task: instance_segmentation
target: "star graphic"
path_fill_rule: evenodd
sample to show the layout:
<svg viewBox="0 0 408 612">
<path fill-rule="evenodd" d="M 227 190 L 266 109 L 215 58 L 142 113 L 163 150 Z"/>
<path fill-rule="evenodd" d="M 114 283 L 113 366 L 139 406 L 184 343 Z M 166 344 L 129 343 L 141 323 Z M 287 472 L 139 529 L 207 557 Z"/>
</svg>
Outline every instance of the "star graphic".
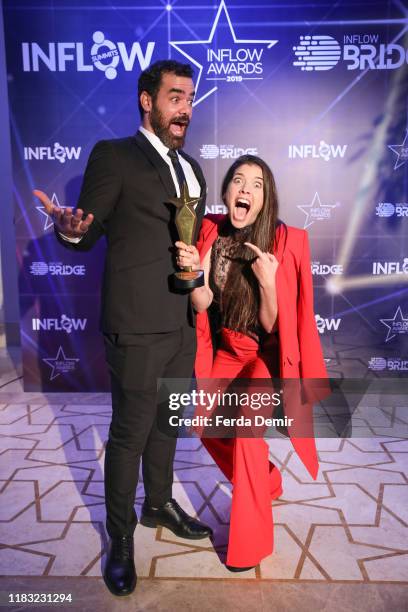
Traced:
<svg viewBox="0 0 408 612">
<path fill-rule="evenodd" d="M 36 206 L 36 208 L 41 214 L 45 216 L 44 231 L 48 229 L 53 226 L 53 221 L 46 211 L 44 206 Z M 59 207 L 62 209 L 66 208 L 66 206 L 60 205 L 58 198 L 56 194 L 57 193 L 53 193 L 51 200 L 51 201 L 54 205 Z"/>
<path fill-rule="evenodd" d="M 273 47 L 279 40 L 243 39 L 238 39 L 236 35 L 224 0 L 221 0 L 209 36 L 207 40 L 181 41 L 169 41 L 169 44 L 187 58 L 193 64 L 199 69 L 199 72 L 196 84 L 196 91 L 198 91 L 199 86 L 204 66 L 204 61 L 208 61 L 208 59 L 200 62 L 200 54 L 207 58 L 208 48 L 213 42 L 214 37 L 222 13 L 224 13 L 224 18 L 228 26 L 231 40 L 236 45 L 241 43 L 250 44 L 267 45 L 267 49 Z M 198 104 L 217 90 L 218 86 L 216 85 L 203 94 L 199 99 L 195 98 L 194 106 Z M 208 77 L 208 80 L 227 80 L 226 74 L 222 74 L 217 77 Z M 193 56 L 181 47 L 195 45 Z M 242 76 L 242 80 L 255 79 L 257 80 L 263 77 L 256 76 L 248 77 Z"/>
<path fill-rule="evenodd" d="M 339 201 L 333 205 L 323 204 L 322 205 L 318 192 L 316 192 L 310 205 L 298 205 L 297 207 L 306 215 L 306 219 L 304 225 L 304 229 L 305 229 L 312 225 L 316 221 L 321 221 L 331 217 L 330 211 L 340 205 Z"/>
<path fill-rule="evenodd" d="M 408 137 L 408 129 L 403 142 L 399 145 L 387 145 L 397 156 L 394 167 L 394 170 L 398 169 L 401 166 L 408 160 L 408 143 L 406 142 Z"/>
<path fill-rule="evenodd" d="M 408 318 L 404 318 L 403 316 L 401 307 L 399 306 L 396 311 L 394 317 L 389 319 L 380 319 L 380 322 L 388 328 L 387 335 L 385 342 L 387 342 L 396 336 L 397 334 L 408 333 Z M 397 329 L 395 329 L 395 324 L 399 325 Z"/>
<path fill-rule="evenodd" d="M 52 370 L 50 376 L 50 381 L 54 379 L 59 376 L 62 372 L 58 370 L 58 362 L 64 361 L 68 366 L 67 371 L 71 370 L 70 364 L 74 365 L 73 364 L 79 361 L 79 358 L 67 358 L 64 353 L 62 346 L 60 346 L 58 350 L 57 354 L 55 358 L 44 358 L 42 359 L 46 364 L 50 366 Z"/>
</svg>

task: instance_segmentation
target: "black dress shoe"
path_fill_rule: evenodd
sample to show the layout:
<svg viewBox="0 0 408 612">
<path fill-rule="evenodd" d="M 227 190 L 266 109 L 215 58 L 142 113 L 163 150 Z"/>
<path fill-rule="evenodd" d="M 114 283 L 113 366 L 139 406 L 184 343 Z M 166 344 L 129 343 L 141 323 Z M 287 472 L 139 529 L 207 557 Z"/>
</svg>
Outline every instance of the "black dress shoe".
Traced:
<svg viewBox="0 0 408 612">
<path fill-rule="evenodd" d="M 164 526 L 171 530 L 177 536 L 188 539 L 201 539 L 211 537 L 213 533 L 211 528 L 201 523 L 197 520 L 187 514 L 178 504 L 174 499 L 170 499 L 167 503 L 158 508 L 154 508 L 148 505 L 145 499 L 142 509 L 142 515 L 140 521 L 141 524 L 147 527 L 156 527 L 159 525 Z"/>
<path fill-rule="evenodd" d="M 241 572 L 248 571 L 255 568 L 257 566 L 239 567 L 227 565 L 225 566 L 229 571 L 234 572 Z"/>
<path fill-rule="evenodd" d="M 114 595 L 121 596 L 128 595 L 133 592 L 136 586 L 137 579 L 134 562 L 133 536 L 123 536 L 116 538 L 112 538 L 103 577 L 108 588 Z"/>
</svg>

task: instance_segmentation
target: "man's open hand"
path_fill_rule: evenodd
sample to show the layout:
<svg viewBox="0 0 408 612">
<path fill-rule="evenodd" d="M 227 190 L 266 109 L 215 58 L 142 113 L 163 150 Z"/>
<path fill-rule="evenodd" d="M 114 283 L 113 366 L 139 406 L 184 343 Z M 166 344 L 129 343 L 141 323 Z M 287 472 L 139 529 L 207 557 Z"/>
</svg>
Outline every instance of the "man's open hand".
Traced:
<svg viewBox="0 0 408 612">
<path fill-rule="evenodd" d="M 74 214 L 72 207 L 61 208 L 53 204 L 47 195 L 43 192 L 39 190 L 34 190 L 33 192 L 36 197 L 38 197 L 44 206 L 46 212 L 52 219 L 58 231 L 59 232 L 70 238 L 80 238 L 88 231 L 89 227 L 95 218 L 90 212 L 83 221 L 83 209 L 76 209 Z"/>
</svg>

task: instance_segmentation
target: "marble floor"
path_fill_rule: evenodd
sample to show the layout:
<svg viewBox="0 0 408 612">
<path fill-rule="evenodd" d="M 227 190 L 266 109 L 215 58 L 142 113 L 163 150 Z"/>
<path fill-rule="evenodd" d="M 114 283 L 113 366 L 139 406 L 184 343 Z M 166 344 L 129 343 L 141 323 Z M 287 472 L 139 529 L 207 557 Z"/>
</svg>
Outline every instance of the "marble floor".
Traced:
<svg viewBox="0 0 408 612">
<path fill-rule="evenodd" d="M 284 494 L 272 503 L 275 528 L 274 553 L 253 570 L 242 574 L 230 574 L 222 563 L 226 545 L 231 488 L 196 438 L 180 440 L 176 457 L 174 496 L 184 508 L 213 527 L 215 540 L 189 541 L 178 538 L 165 528 L 151 529 L 138 525 L 135 535 L 135 555 L 139 583 L 134 595 L 121 599 L 113 597 L 104 587 L 101 576 L 107 541 L 104 524 L 103 475 L 104 443 L 110 418 L 110 396 L 105 394 L 44 394 L 23 392 L 19 351 L 0 349 L 0 605 L 5 605 L 7 593 L 50 592 L 72 592 L 73 603 L 61 607 L 72 610 L 118 610 L 127 607 L 136 610 L 214 610 L 222 607 L 226 610 L 294 610 L 302 606 L 315 606 L 325 610 L 403 610 L 408 608 L 408 439 L 399 437 L 396 430 L 368 438 L 318 439 L 320 470 L 316 481 L 312 481 L 287 440 L 270 440 L 270 459 L 280 467 L 284 481 Z M 400 405 L 401 401 L 391 408 L 395 421 L 407 421 L 407 406 Z M 143 488 L 140 483 L 135 502 L 138 511 L 143 500 Z M 18 610 L 26 609 L 20 602 Z"/>
</svg>

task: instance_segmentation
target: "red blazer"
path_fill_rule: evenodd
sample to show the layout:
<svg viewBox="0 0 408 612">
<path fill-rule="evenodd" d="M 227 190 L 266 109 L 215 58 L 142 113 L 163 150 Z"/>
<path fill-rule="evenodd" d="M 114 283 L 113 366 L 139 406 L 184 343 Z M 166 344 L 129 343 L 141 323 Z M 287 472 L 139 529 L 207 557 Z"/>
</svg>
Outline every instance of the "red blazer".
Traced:
<svg viewBox="0 0 408 612">
<path fill-rule="evenodd" d="M 281 223 L 277 228 L 273 252 L 279 263 L 276 278 L 280 356 L 280 378 L 285 379 L 326 379 L 327 375 L 313 309 L 313 292 L 308 235 L 306 231 Z M 196 322 L 197 340 L 197 352 L 195 370 L 197 378 L 209 378 L 213 359 L 213 350 L 208 315 L 206 311 L 197 314 Z M 197 245 L 202 260 L 218 236 L 218 231 L 226 219 L 226 215 L 207 215 L 203 221 Z M 296 433 L 291 438 L 292 443 L 312 477 L 316 478 L 318 467 L 314 438 L 297 438 Z M 313 385 L 310 389 L 303 381 L 302 386 L 303 399 L 300 408 L 305 415 L 307 409 L 311 415 L 313 399 L 321 399 L 328 395 L 328 389 L 317 391 Z"/>
</svg>

